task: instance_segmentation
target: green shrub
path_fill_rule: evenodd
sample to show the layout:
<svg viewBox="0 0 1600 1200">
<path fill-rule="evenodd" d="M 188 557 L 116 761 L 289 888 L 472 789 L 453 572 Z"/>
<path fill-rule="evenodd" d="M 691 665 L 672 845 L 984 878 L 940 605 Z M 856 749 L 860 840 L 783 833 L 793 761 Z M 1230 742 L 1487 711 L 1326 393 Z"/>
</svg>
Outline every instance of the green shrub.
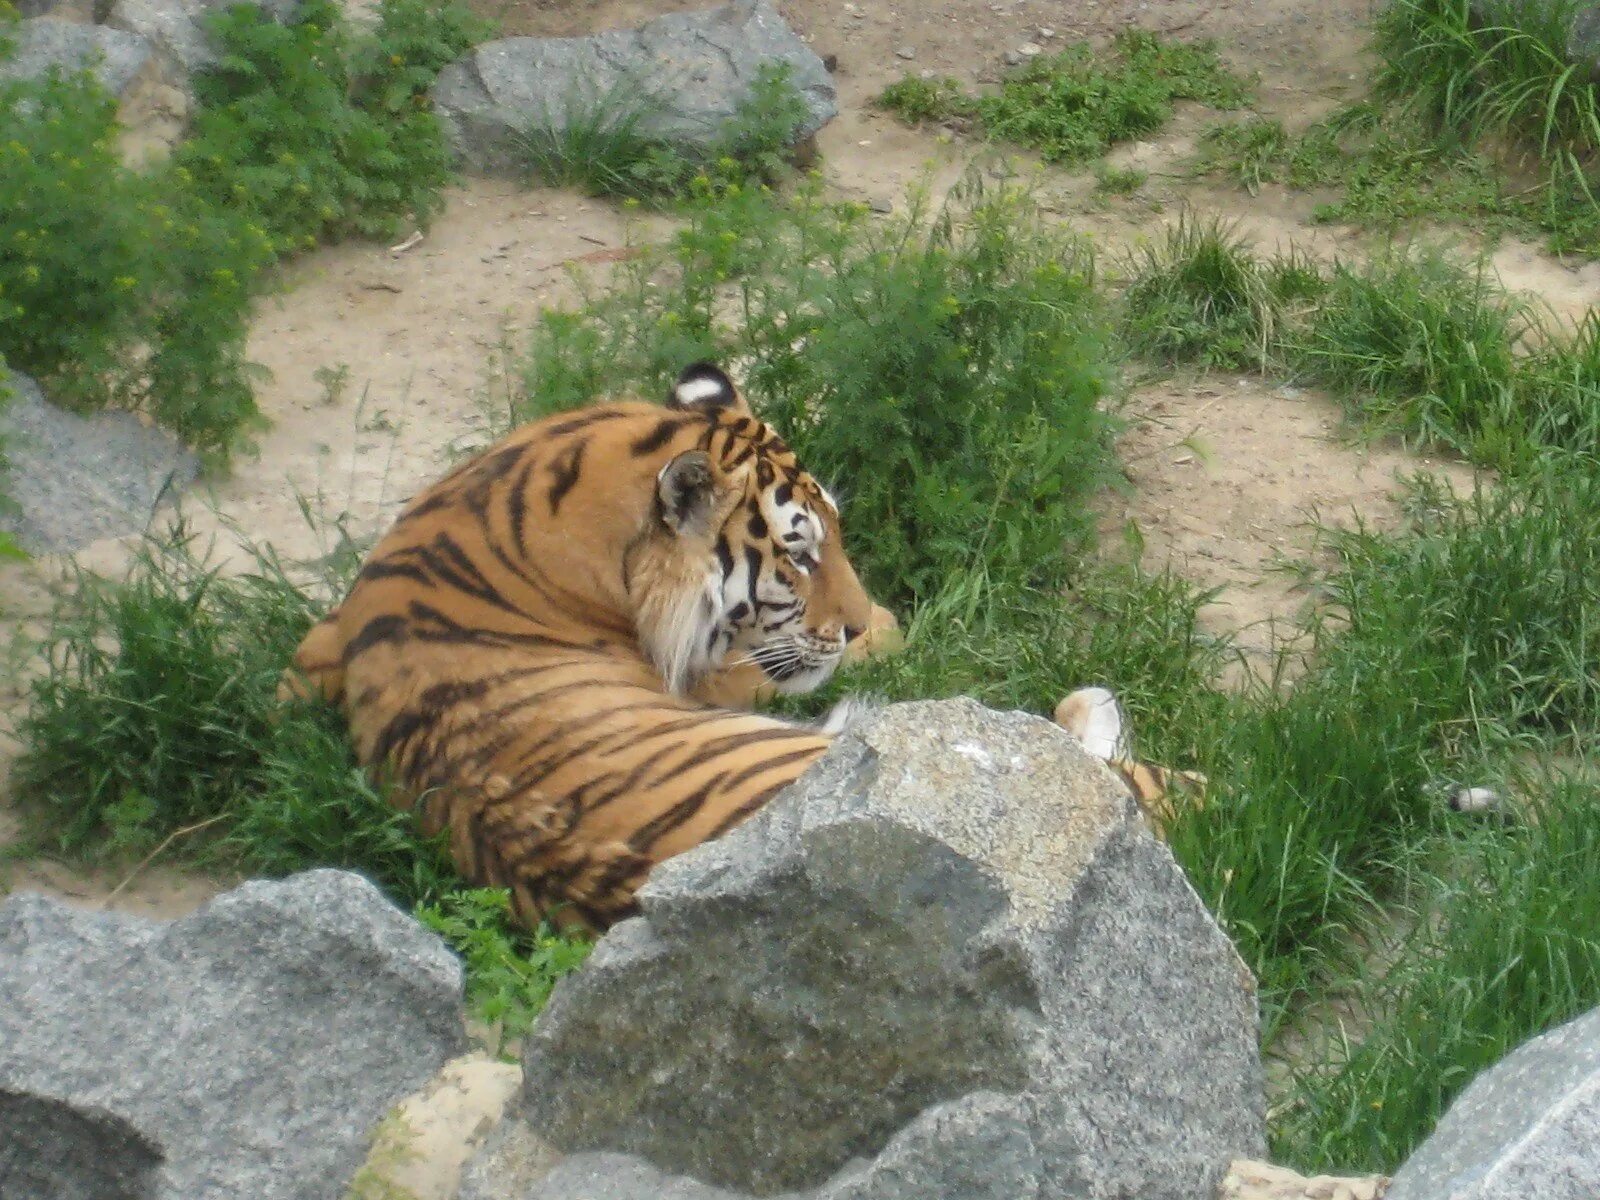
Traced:
<svg viewBox="0 0 1600 1200">
<path fill-rule="evenodd" d="M 272 256 L 263 233 L 234 212 L 213 208 L 185 191 L 181 173 L 141 176 L 121 166 L 114 147 L 115 105 L 89 75 L 0 83 L 0 204 L 0 304 L 0 351 L 14 367 L 39 379 L 57 399 L 88 408 L 112 404 L 143 410 L 209 456 L 223 459 L 259 420 L 243 357 L 252 282 Z"/>
<path fill-rule="evenodd" d="M 194 188 L 212 203 L 245 212 L 272 233 L 279 254 L 346 235 L 388 236 L 405 220 L 425 224 L 441 204 L 441 190 L 449 177 L 449 154 L 438 120 L 426 103 L 426 88 L 440 66 L 466 49 L 476 28 L 452 6 L 436 10 L 419 0 L 387 0 L 374 35 L 351 35 L 334 0 L 307 0 L 290 24 L 274 22 L 252 3 L 219 10 L 207 19 L 222 52 L 219 63 L 195 79 L 200 108 L 191 136 L 176 152 L 176 162 L 191 176 Z"/>
<path fill-rule="evenodd" d="M 1143 137 L 1161 128 L 1170 119 L 1174 101 L 1193 100 L 1221 109 L 1235 108 L 1249 101 L 1250 83 L 1229 72 L 1218 59 L 1214 43 L 1166 43 L 1144 30 L 1124 30 L 1105 51 L 1080 43 L 1057 55 L 1037 57 L 1006 76 L 997 95 L 969 97 L 952 81 L 903 80 L 883 92 L 876 103 L 911 121 L 971 116 L 988 136 L 1039 151 L 1047 162 L 1076 163 L 1098 157 L 1117 142 Z"/>
<path fill-rule="evenodd" d="M 730 186 L 774 182 L 786 168 L 796 133 L 809 117 L 805 101 L 790 79 L 787 65 L 763 66 L 734 116 L 709 144 L 701 149 L 664 141 L 648 133 L 651 120 L 661 112 L 664 102 L 651 92 L 647 81 L 624 78 L 594 96 L 568 96 L 563 114 L 544 118 L 525 133 L 521 144 L 530 173 L 542 184 L 577 187 L 592 194 L 655 202 L 686 200 L 694 191 L 720 192 Z"/>
<path fill-rule="evenodd" d="M 961 193 L 941 212 L 876 223 L 861 207 L 826 204 L 813 186 L 788 204 L 749 189 L 690 207 L 689 222 L 662 256 L 646 255 L 619 270 L 605 295 L 592 293 L 579 311 L 542 315 L 525 358 L 510 419 L 520 420 L 626 389 L 662 394 L 682 364 L 704 355 L 741 363 L 755 401 L 813 471 L 844 498 L 847 529 L 867 531 L 852 548 L 876 595 L 894 602 L 937 594 L 953 576 L 1046 583 L 1062 574 L 1063 549 L 1083 538 L 1090 524 L 1081 500 L 1105 477 L 1107 421 L 1097 406 L 1106 388 L 1104 329 L 1085 249 L 1039 221 L 1018 194 Z"/>
</svg>

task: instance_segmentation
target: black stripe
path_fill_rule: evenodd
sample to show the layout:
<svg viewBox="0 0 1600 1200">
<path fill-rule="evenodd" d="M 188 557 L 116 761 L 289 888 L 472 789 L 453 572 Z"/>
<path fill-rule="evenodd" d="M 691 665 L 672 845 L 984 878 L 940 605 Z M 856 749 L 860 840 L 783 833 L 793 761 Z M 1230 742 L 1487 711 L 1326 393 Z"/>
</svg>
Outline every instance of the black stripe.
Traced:
<svg viewBox="0 0 1600 1200">
<path fill-rule="evenodd" d="M 618 419 L 626 414 L 614 409 L 604 408 L 595 408 L 583 412 L 573 417 L 544 426 L 540 431 L 543 436 L 551 438 L 563 436 L 605 421 Z"/>
<path fill-rule="evenodd" d="M 728 790 L 744 784 L 767 770 L 777 769 L 809 757 L 814 760 L 822 755 L 827 747 L 805 747 L 749 765 L 729 778 L 726 785 Z M 816 731 L 807 731 L 818 737 Z"/>
<path fill-rule="evenodd" d="M 576 484 L 581 474 L 581 465 L 588 442 L 579 442 L 570 453 L 564 465 L 557 463 L 550 466 L 553 482 L 547 496 L 551 512 L 553 516 L 558 514 L 561 502 Z"/>
<path fill-rule="evenodd" d="M 634 456 L 643 456 L 651 454 L 665 447 L 685 425 L 683 421 L 671 418 L 662 418 L 651 432 L 638 438 L 631 443 L 630 450 Z"/>
<path fill-rule="evenodd" d="M 644 853 L 661 837 L 685 824 L 698 813 L 712 793 L 720 788 L 725 778 L 725 774 L 719 774 L 704 785 L 653 818 L 626 839 L 626 844 L 636 852 Z"/>
<path fill-rule="evenodd" d="M 371 619 L 345 646 L 341 654 L 341 663 L 347 666 L 364 651 L 382 643 L 403 641 L 408 634 L 408 621 L 402 616 L 386 615 Z"/>
<path fill-rule="evenodd" d="M 789 786 L 789 780 L 779 784 L 762 790 L 733 810 L 707 835 L 706 841 L 714 840 L 744 820 L 764 806 L 779 792 L 785 787 Z"/>
<path fill-rule="evenodd" d="M 364 580 L 368 581 L 389 578 L 405 578 L 422 585 L 431 585 L 434 581 L 423 568 L 411 563 L 396 562 L 392 559 L 367 562 L 358 573 L 358 581 Z"/>
</svg>

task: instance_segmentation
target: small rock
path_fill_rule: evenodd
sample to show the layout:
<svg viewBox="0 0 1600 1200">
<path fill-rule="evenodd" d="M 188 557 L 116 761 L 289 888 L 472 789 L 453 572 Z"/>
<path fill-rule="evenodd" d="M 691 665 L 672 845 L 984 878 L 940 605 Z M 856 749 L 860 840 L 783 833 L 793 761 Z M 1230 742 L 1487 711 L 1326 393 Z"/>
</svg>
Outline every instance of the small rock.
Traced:
<svg viewBox="0 0 1600 1200">
<path fill-rule="evenodd" d="M 1289 1169 L 1254 1160 L 1235 1160 L 1221 1184 L 1218 1200 L 1383 1200 L 1389 1181 L 1385 1176 L 1336 1177 L 1324 1175 L 1308 1178 Z"/>
<path fill-rule="evenodd" d="M 80 550 L 96 540 L 146 529 L 157 507 L 181 494 L 198 475 L 199 461 L 170 434 L 146 425 L 130 412 L 105 412 L 83 417 L 48 404 L 36 383 L 25 376 L 0 369 L 0 391 L 10 390 L 10 402 L 0 402 L 0 432 L 4 433 L 9 464 L 4 489 L 15 503 L 15 510 L 0 509 L 0 529 L 12 534 L 24 548 L 36 553 Z"/>
<path fill-rule="evenodd" d="M 1002 57 L 1006 66 L 1014 67 L 1019 65 L 1025 60 L 1022 54 L 1015 50 L 1006 50 Z"/>
<path fill-rule="evenodd" d="M 917 56 L 914 47 L 904 46 L 897 48 L 894 52 L 897 58 L 908 61 L 912 60 Z"/>
<path fill-rule="evenodd" d="M 1034 42 L 1025 42 L 1017 48 L 1017 52 L 1022 56 L 1026 58 L 1031 58 L 1040 55 L 1043 51 L 1043 47 Z"/>
<path fill-rule="evenodd" d="M 880 214 L 892 214 L 894 210 L 893 202 L 885 198 L 875 197 L 869 200 L 869 207 L 872 212 Z"/>
<path fill-rule="evenodd" d="M 457 159 L 469 169 L 492 173 L 522 173 L 526 133 L 532 125 L 559 126 L 605 102 L 619 88 L 653 89 L 652 103 L 638 125 L 640 135 L 697 148 L 714 142 L 746 97 L 762 68 L 787 63 L 791 81 L 805 102 L 807 116 L 793 137 L 802 143 L 836 115 L 836 90 L 822 60 L 792 31 L 769 0 L 737 0 L 720 9 L 668 14 L 635 29 L 609 31 L 584 38 L 512 38 L 485 43 L 439 73 L 431 96 Z"/>
<path fill-rule="evenodd" d="M 1600 1192 L 1600 1008 L 1529 1041 L 1480 1074 L 1456 1099 L 1431 1135 L 1396 1173 L 1387 1200 L 1593 1200 Z"/>
<path fill-rule="evenodd" d="M 180 921 L 168 923 L 73 909 L 39 895 L 13 895 L 0 909 L 0 1192 L 10 1200 L 301 1200 L 339 1196 L 362 1161 L 371 1131 L 389 1108 L 464 1049 L 460 964 L 440 941 L 388 902 L 368 881 L 343 871 L 312 871 L 281 882 L 248 882 Z"/>
<path fill-rule="evenodd" d="M 1052 40 L 1056 35 L 1056 30 L 1049 27 L 1040 26 L 1037 30 L 1037 36 L 1042 40 Z"/>
</svg>

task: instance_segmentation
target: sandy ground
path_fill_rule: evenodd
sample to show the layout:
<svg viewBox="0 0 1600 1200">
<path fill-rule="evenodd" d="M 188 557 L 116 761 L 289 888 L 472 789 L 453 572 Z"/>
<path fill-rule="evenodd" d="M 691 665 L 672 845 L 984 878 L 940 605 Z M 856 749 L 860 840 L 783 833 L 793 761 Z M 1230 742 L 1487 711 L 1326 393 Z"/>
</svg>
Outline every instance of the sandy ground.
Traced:
<svg viewBox="0 0 1600 1200">
<path fill-rule="evenodd" d="M 354 243 L 315 252 L 288 268 L 282 293 L 262 305 L 251 336 L 250 355 L 273 373 L 259 399 L 273 426 L 231 476 L 206 486 L 187 504 L 196 527 L 216 535 L 224 557 L 238 532 L 298 557 L 325 549 L 300 515 L 302 497 L 324 518 L 344 517 L 355 532 L 375 531 L 457 451 L 481 442 L 497 358 L 542 307 L 571 298 L 565 267 L 659 232 L 661 221 L 629 221 L 607 202 L 476 179 L 452 190 L 446 210 L 420 244 L 398 254 L 382 244 Z M 1275 565 L 1310 552 L 1309 517 L 1392 521 L 1394 476 L 1428 466 L 1467 483 L 1465 468 L 1413 458 L 1391 447 L 1357 448 L 1341 433 L 1338 412 L 1323 396 L 1246 377 L 1216 375 L 1160 381 L 1137 389 L 1127 403 L 1130 426 L 1122 445 L 1130 488 L 1102 498 L 1102 524 L 1112 532 L 1133 521 L 1145 541 L 1147 566 L 1167 563 L 1221 594 L 1207 616 L 1213 627 L 1238 632 L 1248 653 L 1264 655 L 1274 626 L 1291 620 L 1306 599 Z M 894 203 L 922 179 L 940 187 L 959 177 L 976 147 L 901 124 L 869 108 L 870 97 L 906 70 L 950 74 L 972 84 L 997 79 L 1006 51 L 1081 37 L 1103 38 L 1130 23 L 1184 37 L 1215 37 L 1232 66 L 1260 74 L 1261 110 L 1301 125 L 1355 94 L 1363 64 L 1365 4 L 1351 0 L 998 0 L 940 0 L 889 7 L 846 0 L 794 0 L 779 6 L 819 53 L 837 55 L 841 114 L 819 137 L 825 179 L 840 195 Z M 1263 249 L 1294 244 L 1324 258 L 1362 254 L 1365 243 L 1351 230 L 1312 224 L 1314 198 L 1267 187 L 1256 197 L 1182 172 L 1206 114 L 1185 110 L 1158 139 L 1119 149 L 1114 159 L 1150 170 L 1151 183 L 1129 200 L 1097 200 L 1086 173 L 1044 172 L 1038 179 L 1049 212 L 1093 237 L 1113 275 L 1120 256 L 1186 207 L 1232 220 Z M 139 871 L 83 872 L 38 856 L 0 857 L 0 888 L 42 888 L 81 903 L 116 907 L 164 915 L 186 910 L 217 888 L 218 881 L 163 871 L 159 861 Z M 4 729 L 20 712 L 29 649 L 57 562 L 0 568 L 0 768 L 8 751 Z M 480 0 L 509 33 L 568 35 L 622 25 L 690 4 L 610 0 L 527 0 L 507 6 Z M 1573 319 L 1600 298 L 1600 265 L 1569 266 L 1526 244 L 1508 243 L 1492 259 L 1506 281 Z M 112 542 L 90 548 L 82 560 L 114 571 L 124 548 Z M 0 796 L 0 846 L 16 838 L 17 821 Z M 327 373 L 343 371 L 343 387 L 329 389 Z"/>
</svg>

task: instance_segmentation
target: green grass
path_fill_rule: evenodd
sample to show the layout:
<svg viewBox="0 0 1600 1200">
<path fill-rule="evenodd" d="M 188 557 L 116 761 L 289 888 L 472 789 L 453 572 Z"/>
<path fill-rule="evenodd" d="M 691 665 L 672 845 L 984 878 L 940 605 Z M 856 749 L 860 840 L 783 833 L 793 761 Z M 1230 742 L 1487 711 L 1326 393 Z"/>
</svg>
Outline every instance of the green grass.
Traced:
<svg viewBox="0 0 1600 1200">
<path fill-rule="evenodd" d="M 1390 0 L 1376 18 L 1373 45 L 1379 60 L 1371 101 L 1353 106 L 1293 137 L 1274 121 L 1256 120 L 1212 130 L 1206 163 L 1234 174 L 1252 191 L 1266 180 L 1301 188 L 1334 188 L 1340 197 L 1319 207 L 1318 218 L 1389 230 L 1425 222 L 1449 226 L 1467 222 L 1474 233 L 1492 238 L 1506 232 L 1545 236 L 1556 252 L 1600 253 L 1600 202 L 1596 198 L 1594 165 L 1600 146 L 1600 100 L 1586 67 L 1565 58 L 1566 34 L 1579 3 L 1525 5 L 1514 0 L 1477 4 L 1464 0 Z"/>
<path fill-rule="evenodd" d="M 988 137 L 1036 150 L 1048 162 L 1075 164 L 1099 157 L 1115 144 L 1154 133 L 1170 121 L 1175 101 L 1191 100 L 1220 109 L 1238 108 L 1251 98 L 1251 83 L 1223 67 L 1213 43 L 1167 43 L 1142 30 L 1125 30 L 1103 51 L 1086 44 L 1073 45 L 1060 54 L 1035 58 L 1006 76 L 997 95 L 969 96 L 953 81 L 906 78 L 884 90 L 876 102 L 909 123 L 958 120 L 972 123 Z"/>
<path fill-rule="evenodd" d="M 1295 351 L 1302 370 L 1340 394 L 1364 422 L 1417 443 L 1447 446 L 1488 464 L 1504 467 L 1519 458 L 1527 444 L 1520 428 L 1519 353 L 1531 330 L 1531 315 L 1525 305 L 1506 295 L 1484 267 L 1464 268 L 1440 253 L 1422 249 L 1383 253 L 1364 266 L 1338 265 Z"/>
<path fill-rule="evenodd" d="M 1264 371 L 1273 357 L 1287 305 L 1320 283 L 1320 276 L 1296 261 L 1281 269 L 1261 263 L 1234 227 L 1184 214 L 1158 238 L 1135 252 L 1125 270 L 1130 279 L 1121 301 L 1122 335 L 1133 352 L 1162 363 L 1191 363 L 1208 368 Z"/>
<path fill-rule="evenodd" d="M 623 77 L 593 94 L 567 96 L 562 113 L 545 115 L 523 134 L 520 147 L 531 176 L 541 184 L 579 188 L 591 194 L 658 203 L 684 200 L 697 192 L 718 192 L 728 187 L 775 182 L 786 172 L 796 133 L 809 116 L 805 101 L 781 67 L 763 67 L 732 119 L 702 148 L 664 141 L 650 131 L 667 104 L 652 92 L 647 81 Z"/>
<path fill-rule="evenodd" d="M 13 778 L 35 840 L 49 851 L 79 858 L 118 859 L 155 850 L 229 870 L 279 876 L 317 865 L 357 870 L 441 932 L 465 956 L 475 1011 L 511 1038 L 525 1031 L 558 976 L 582 961 L 585 943 L 514 929 L 504 893 L 463 890 L 441 843 L 420 838 L 410 815 L 396 810 L 373 788 L 355 762 L 339 714 L 318 703 L 277 704 L 276 683 L 298 640 L 347 584 L 356 561 L 353 551 L 336 556 L 320 575 L 304 583 L 267 551 L 255 551 L 252 571 L 227 575 L 204 560 L 182 528 L 145 542 L 124 579 L 112 582 L 80 572 L 57 608 L 43 649 L 47 670 L 34 684 Z"/>
</svg>

